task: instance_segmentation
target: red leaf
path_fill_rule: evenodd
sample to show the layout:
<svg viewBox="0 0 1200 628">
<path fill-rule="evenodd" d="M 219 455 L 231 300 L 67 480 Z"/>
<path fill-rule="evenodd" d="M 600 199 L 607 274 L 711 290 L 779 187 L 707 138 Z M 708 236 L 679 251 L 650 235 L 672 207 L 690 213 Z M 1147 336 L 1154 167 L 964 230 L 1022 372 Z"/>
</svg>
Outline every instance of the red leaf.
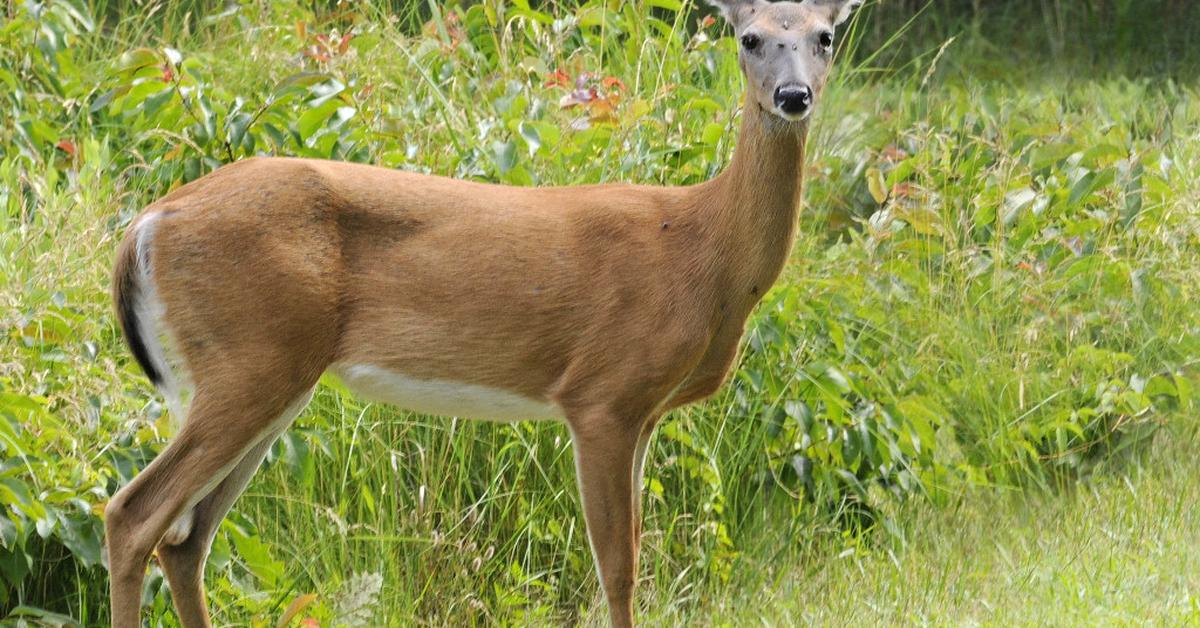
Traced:
<svg viewBox="0 0 1200 628">
<path fill-rule="evenodd" d="M 326 62 L 330 60 L 330 54 L 316 45 L 314 45 L 305 49 L 302 53 L 306 56 L 320 62 Z"/>
<path fill-rule="evenodd" d="M 594 122 L 616 122 L 615 112 L 616 106 L 615 100 L 611 99 L 598 99 L 588 104 L 587 108 L 590 120 Z"/>
<path fill-rule="evenodd" d="M 905 182 L 894 184 L 890 196 L 894 198 L 902 198 L 912 196 L 916 191 L 916 187 L 909 183 Z"/>
<path fill-rule="evenodd" d="M 77 154 L 77 148 L 75 144 L 69 140 L 65 139 L 59 141 L 55 146 L 69 155 L 73 157 Z"/>
<path fill-rule="evenodd" d="M 560 69 L 558 69 L 549 76 L 548 80 L 544 83 L 544 87 L 565 87 L 570 84 L 570 77 Z"/>
<path fill-rule="evenodd" d="M 908 155 L 906 151 L 894 145 L 889 145 L 883 149 L 883 155 L 888 161 L 897 162 L 905 159 Z"/>
<path fill-rule="evenodd" d="M 601 81 L 601 85 L 606 89 L 611 89 L 615 88 L 619 91 L 626 91 L 626 86 L 618 77 L 608 76 Z"/>
</svg>

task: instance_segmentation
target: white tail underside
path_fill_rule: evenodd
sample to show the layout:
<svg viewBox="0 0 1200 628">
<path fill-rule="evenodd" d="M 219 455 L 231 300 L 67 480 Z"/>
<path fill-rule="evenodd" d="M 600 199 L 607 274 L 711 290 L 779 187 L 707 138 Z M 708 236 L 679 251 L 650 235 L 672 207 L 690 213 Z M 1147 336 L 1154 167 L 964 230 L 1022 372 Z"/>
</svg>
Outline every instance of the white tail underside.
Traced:
<svg viewBox="0 0 1200 628">
<path fill-rule="evenodd" d="M 161 376 L 161 382 L 156 386 L 164 399 L 173 421 L 178 429 L 186 417 L 186 394 L 187 380 L 186 373 L 179 361 L 168 358 L 169 336 L 161 323 L 166 309 L 158 296 L 152 270 L 151 247 L 160 214 L 151 213 L 143 216 L 135 226 L 138 277 L 135 300 L 138 333 L 146 348 L 150 361 Z"/>
</svg>

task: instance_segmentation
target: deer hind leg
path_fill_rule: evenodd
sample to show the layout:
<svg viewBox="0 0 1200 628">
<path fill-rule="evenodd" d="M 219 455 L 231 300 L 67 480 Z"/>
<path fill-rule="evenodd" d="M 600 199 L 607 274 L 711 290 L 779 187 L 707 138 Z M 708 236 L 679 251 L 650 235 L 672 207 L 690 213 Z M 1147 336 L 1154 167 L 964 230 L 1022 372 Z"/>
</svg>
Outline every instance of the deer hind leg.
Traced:
<svg viewBox="0 0 1200 628">
<path fill-rule="evenodd" d="M 637 568 L 638 530 L 637 513 L 640 509 L 640 487 L 635 486 L 635 475 L 640 475 L 640 457 L 645 451 L 650 429 L 643 429 L 648 421 L 626 421 L 610 413 L 596 413 L 569 417 L 573 439 L 577 475 L 590 543 L 600 579 L 608 604 L 612 626 L 619 628 L 633 625 L 633 592 Z"/>
<path fill-rule="evenodd" d="M 198 385 L 187 420 L 174 441 L 128 485 L 115 495 L 105 510 L 106 542 L 108 547 L 113 626 L 139 627 L 141 588 L 150 555 L 173 523 L 215 491 L 249 455 L 254 454 L 278 433 L 285 411 L 312 386 L 312 381 L 289 390 L 273 390 L 265 395 L 243 383 L 241 387 L 223 389 Z M 207 509 L 192 514 L 193 526 L 188 539 L 206 522 Z M 209 505 L 232 497 L 221 495 Z M 184 601 L 191 604 L 189 593 L 184 593 Z M 195 589 L 184 589 L 194 595 Z"/>
<path fill-rule="evenodd" d="M 170 584 L 172 598 L 180 623 L 187 628 L 211 626 L 206 603 L 203 582 L 204 565 L 220 524 L 236 500 L 241 495 L 273 444 L 307 405 L 313 395 L 311 389 L 287 409 L 277 422 L 277 426 L 255 444 L 216 488 L 176 521 L 158 545 L 157 556 Z"/>
</svg>

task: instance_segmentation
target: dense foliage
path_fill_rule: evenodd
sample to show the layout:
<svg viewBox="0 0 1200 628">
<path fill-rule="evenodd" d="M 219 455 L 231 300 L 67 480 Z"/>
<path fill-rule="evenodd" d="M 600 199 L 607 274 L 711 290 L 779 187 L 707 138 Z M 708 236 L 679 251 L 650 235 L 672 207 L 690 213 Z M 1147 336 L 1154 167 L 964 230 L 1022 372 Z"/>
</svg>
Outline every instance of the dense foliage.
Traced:
<svg viewBox="0 0 1200 628">
<path fill-rule="evenodd" d="M 716 399 L 675 413 L 661 426 L 647 474 L 646 568 L 654 594 L 689 607 L 702 589 L 755 565 L 747 546 L 802 535 L 817 521 L 832 521 L 852 539 L 888 524 L 887 513 L 902 499 L 944 502 L 974 484 L 1057 486 L 1144 452 L 1166 417 L 1191 409 L 1200 344 L 1196 198 L 1198 107 L 1193 88 L 1168 81 L 1117 77 L 1103 81 L 983 82 L 941 64 L 956 53 L 938 42 L 919 65 L 876 78 L 869 63 L 845 67 L 814 123 L 805 221 L 792 263 L 755 317 L 737 374 Z M 152 199 L 227 162 L 257 154 L 304 155 L 521 185 L 627 181 L 682 185 L 707 179 L 727 162 L 734 141 L 741 86 L 732 45 L 719 24 L 677 0 L 567 5 L 548 11 L 518 0 L 435 11 L 419 32 L 406 33 L 399 18 L 361 6 L 320 13 L 290 1 L 232 4 L 221 13 L 97 16 L 81 1 L 12 4 L 0 30 L 0 263 L 5 336 L 0 361 L 0 615 L 97 623 L 107 612 L 100 518 L 104 502 L 163 446 L 172 424 L 120 342 L 106 291 L 112 251 L 128 221 Z M 475 424 L 420 416 L 361 402 L 330 380 L 223 526 L 211 559 L 209 585 L 218 618 L 237 623 L 315 618 L 329 624 L 477 619 L 568 620 L 594 608 L 594 578 L 576 502 L 568 438 L 561 426 Z M 155 568 L 145 593 L 157 621 L 172 623 L 165 585 Z"/>
</svg>

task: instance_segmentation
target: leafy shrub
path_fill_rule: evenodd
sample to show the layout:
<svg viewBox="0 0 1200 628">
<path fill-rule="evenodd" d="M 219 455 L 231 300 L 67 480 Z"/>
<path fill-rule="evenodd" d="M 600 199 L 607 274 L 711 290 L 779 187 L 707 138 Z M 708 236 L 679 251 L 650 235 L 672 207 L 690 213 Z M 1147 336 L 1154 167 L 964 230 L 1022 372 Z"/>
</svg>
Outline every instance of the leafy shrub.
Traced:
<svg viewBox="0 0 1200 628">
<path fill-rule="evenodd" d="M 813 131 L 808 207 L 792 264 L 755 315 L 737 374 L 716 400 L 675 413 L 661 427 L 647 476 L 647 545 L 655 549 L 655 582 L 682 599 L 694 594 L 688 580 L 721 582 L 735 572 L 757 516 L 786 512 L 800 524 L 831 510 L 851 529 L 869 529 L 897 498 L 946 499 L 972 483 L 1053 485 L 1139 453 L 1169 414 L 1191 408 L 1199 320 L 1195 304 L 1197 223 L 1181 206 L 1194 189 L 1197 154 L 1171 137 L 1200 118 L 1190 87 L 1125 80 L 1055 90 L 1053 99 L 955 76 L 928 87 L 923 67 L 916 76 L 832 86 Z M 262 153 L 332 158 L 518 185 L 631 180 L 679 185 L 702 181 L 719 171 L 731 152 L 740 90 L 733 45 L 714 22 L 670 0 L 626 4 L 583 2 L 548 13 L 519 0 L 438 11 L 410 38 L 368 7 L 320 15 L 291 2 L 235 4 L 166 45 L 123 21 L 98 25 L 82 2 L 22 3 L 0 31 L 0 185 L 6 338 L 0 368 L 0 608 L 26 618 L 66 611 L 85 624 L 103 621 L 107 596 L 101 560 L 101 505 L 157 453 L 170 431 L 168 418 L 121 347 L 105 289 L 113 248 L 128 220 L 150 200 L 231 161 Z M 577 585 L 593 573 L 570 485 L 573 473 L 565 432 L 553 425 L 461 425 L 366 405 L 332 383 L 320 389 L 311 412 L 275 446 L 267 467 L 221 529 L 210 563 L 210 595 L 231 622 L 310 616 L 328 622 L 408 611 L 420 617 L 562 621 L 587 602 Z M 154 570 L 145 590 L 155 618 L 169 613 L 162 575 Z M 452 600 L 425 591 L 472 591 Z M 415 593 L 397 582 L 431 583 Z"/>
</svg>

